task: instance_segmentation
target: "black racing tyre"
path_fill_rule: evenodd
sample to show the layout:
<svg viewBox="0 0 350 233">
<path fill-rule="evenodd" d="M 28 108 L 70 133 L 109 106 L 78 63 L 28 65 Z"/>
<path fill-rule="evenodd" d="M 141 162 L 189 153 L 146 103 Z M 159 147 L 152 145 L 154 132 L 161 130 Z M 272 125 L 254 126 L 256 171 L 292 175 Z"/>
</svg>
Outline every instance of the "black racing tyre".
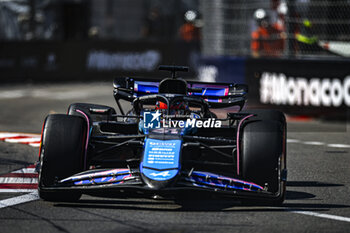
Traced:
<svg viewBox="0 0 350 233">
<path fill-rule="evenodd" d="M 69 106 L 67 114 L 70 115 L 76 115 L 81 116 L 85 118 L 87 117 L 88 118 L 91 125 L 93 121 L 98 121 L 107 120 L 110 116 L 112 114 L 116 114 L 116 112 L 114 108 L 108 106 L 102 105 L 93 104 L 85 103 L 74 103 Z"/>
<path fill-rule="evenodd" d="M 268 191 L 279 195 L 274 198 L 275 199 L 261 201 L 262 204 L 279 205 L 284 201 L 285 193 L 285 188 L 286 182 L 279 178 L 282 170 L 285 166 L 286 155 L 285 154 L 286 149 L 285 124 L 280 121 L 274 120 L 258 120 L 256 121 L 248 121 L 244 126 L 242 131 L 241 146 L 241 174 L 244 180 L 248 180 L 258 184 L 264 187 L 267 185 Z"/>
<path fill-rule="evenodd" d="M 73 116 L 58 114 L 54 114 L 48 116 L 45 120 L 42 137 L 42 144 L 40 148 L 40 166 L 38 191 L 41 198 L 48 201 L 75 201 L 79 199 L 81 195 L 79 192 L 69 191 L 51 191 L 45 190 L 45 187 L 53 187 L 57 181 L 83 171 L 84 167 L 85 146 L 87 134 L 87 124 L 85 120 L 78 116 Z"/>
<path fill-rule="evenodd" d="M 249 121 L 255 120 L 271 120 L 280 122 L 283 126 L 284 130 L 283 134 L 284 142 L 283 155 L 281 158 L 281 169 L 285 169 L 287 168 L 286 159 L 286 139 L 287 127 L 285 115 L 280 111 L 276 110 L 262 109 L 248 109 L 241 112 L 245 113 L 249 113 L 256 114 L 256 116 L 249 118 Z M 282 204 L 282 203 L 285 197 L 286 183 L 285 179 L 281 182 L 282 194 L 277 200 L 276 200 L 270 203 L 272 204 L 277 204 L 275 205 Z"/>
<path fill-rule="evenodd" d="M 284 123 L 286 122 L 286 119 L 284 115 L 281 111 L 276 110 L 258 109 L 250 109 L 242 111 L 242 113 L 249 113 L 258 115 L 251 119 L 269 120 L 271 120 L 278 121 Z"/>
</svg>

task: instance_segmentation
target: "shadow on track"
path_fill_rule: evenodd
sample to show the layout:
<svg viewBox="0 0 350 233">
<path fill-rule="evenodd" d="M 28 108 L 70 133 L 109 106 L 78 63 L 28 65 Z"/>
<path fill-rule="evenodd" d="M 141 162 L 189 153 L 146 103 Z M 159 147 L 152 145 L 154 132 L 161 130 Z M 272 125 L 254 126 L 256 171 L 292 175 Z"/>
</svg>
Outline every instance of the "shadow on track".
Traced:
<svg viewBox="0 0 350 233">
<path fill-rule="evenodd" d="M 54 206 L 59 207 L 95 208 L 106 209 L 148 210 L 159 211 L 209 211 L 249 211 L 266 212 L 284 211 L 292 209 L 294 210 L 313 211 L 327 211 L 334 208 L 349 208 L 350 205 L 342 205 L 313 203 L 288 203 L 288 200 L 293 200 L 310 199 L 316 197 L 316 195 L 310 193 L 297 191 L 291 191 L 287 190 L 286 195 L 286 202 L 281 206 L 276 207 L 252 204 L 247 204 L 234 199 L 222 199 L 203 197 L 193 196 L 183 199 L 161 199 L 157 200 L 151 199 L 138 198 L 100 199 L 82 199 L 75 203 L 55 203 Z M 288 181 L 286 186 L 293 187 L 332 187 L 345 186 L 342 184 L 327 183 L 315 181 Z"/>
<path fill-rule="evenodd" d="M 324 182 L 312 181 L 287 181 L 287 187 L 334 187 L 345 186 L 342 184 L 328 183 Z M 286 200 L 290 200 L 307 199 L 314 198 L 317 196 L 315 195 L 310 193 L 297 191 L 293 191 L 287 190 L 286 195 Z"/>
<path fill-rule="evenodd" d="M 224 211 L 243 212 L 247 211 L 260 212 L 268 212 L 285 211 L 290 209 L 308 211 L 327 211 L 333 208 L 349 208 L 349 205 L 322 204 L 318 203 L 286 203 L 279 207 L 262 206 L 252 205 L 242 205 L 239 201 L 231 200 L 213 200 L 211 199 L 195 200 L 167 201 L 154 202 L 153 200 L 148 201 L 148 200 L 143 201 L 137 200 L 119 200 L 121 199 L 113 200 L 97 200 L 82 200 L 76 203 L 55 203 L 54 206 L 58 207 L 96 209 L 111 209 L 134 210 L 159 211 L 166 212 L 172 212 L 191 211 L 195 212 L 212 211 Z"/>
<path fill-rule="evenodd" d="M 339 184 L 329 183 L 314 181 L 287 181 L 287 186 L 294 187 L 333 187 L 344 186 L 343 184 Z"/>
<path fill-rule="evenodd" d="M 286 191 L 286 200 L 291 200 L 306 199 L 310 199 L 316 197 L 316 195 L 310 193 L 297 191 Z"/>
</svg>

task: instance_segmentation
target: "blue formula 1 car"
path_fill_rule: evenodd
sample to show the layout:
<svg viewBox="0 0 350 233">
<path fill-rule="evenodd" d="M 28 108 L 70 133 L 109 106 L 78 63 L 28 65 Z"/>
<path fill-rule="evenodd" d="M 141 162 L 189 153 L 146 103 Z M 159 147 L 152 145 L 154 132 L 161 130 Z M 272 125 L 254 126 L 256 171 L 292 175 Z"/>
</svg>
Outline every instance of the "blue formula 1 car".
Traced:
<svg viewBox="0 0 350 233">
<path fill-rule="evenodd" d="M 118 78 L 114 81 L 114 95 L 119 111 L 118 115 L 113 107 L 83 103 L 70 104 L 67 115 L 59 114 L 48 115 L 44 122 L 40 152 L 40 158 L 37 164 L 39 175 L 39 194 L 42 199 L 49 201 L 76 201 L 84 194 L 113 197 L 138 196 L 149 197 L 160 196 L 172 198 L 180 198 L 190 194 L 200 194 L 204 193 L 245 200 L 252 200 L 271 205 L 278 205 L 284 202 L 287 172 L 286 165 L 286 121 L 282 112 L 270 110 L 260 110 L 240 111 L 246 102 L 247 86 L 231 83 L 210 83 L 186 81 L 176 76 L 176 72 L 187 71 L 188 67 L 176 66 L 160 66 L 161 70 L 171 71 L 172 77 L 161 80 Z M 226 113 L 221 119 L 214 113 L 216 109 L 226 108 L 238 105 L 239 111 Z M 121 102 L 129 102 L 130 110 L 125 113 Z"/>
</svg>

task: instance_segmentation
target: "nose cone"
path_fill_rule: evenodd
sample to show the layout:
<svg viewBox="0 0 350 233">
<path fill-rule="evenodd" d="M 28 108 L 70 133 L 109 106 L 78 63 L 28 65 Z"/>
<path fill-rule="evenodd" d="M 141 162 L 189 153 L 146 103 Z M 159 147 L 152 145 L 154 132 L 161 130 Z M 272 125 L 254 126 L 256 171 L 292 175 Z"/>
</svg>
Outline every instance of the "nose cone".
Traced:
<svg viewBox="0 0 350 233">
<path fill-rule="evenodd" d="M 178 176 L 180 168 L 180 156 L 182 141 L 177 139 L 173 140 L 164 140 L 149 138 L 145 138 L 145 147 L 141 165 L 140 166 L 140 170 L 143 181 L 147 184 L 149 188 L 156 189 L 163 189 L 161 188 L 172 186 Z"/>
<path fill-rule="evenodd" d="M 152 189 L 159 190 L 166 187 L 171 187 L 175 183 L 177 176 L 179 172 L 176 168 L 176 170 L 156 171 L 151 169 L 143 168 L 143 170 L 141 174 L 142 180 L 146 183 L 148 187 Z"/>
</svg>

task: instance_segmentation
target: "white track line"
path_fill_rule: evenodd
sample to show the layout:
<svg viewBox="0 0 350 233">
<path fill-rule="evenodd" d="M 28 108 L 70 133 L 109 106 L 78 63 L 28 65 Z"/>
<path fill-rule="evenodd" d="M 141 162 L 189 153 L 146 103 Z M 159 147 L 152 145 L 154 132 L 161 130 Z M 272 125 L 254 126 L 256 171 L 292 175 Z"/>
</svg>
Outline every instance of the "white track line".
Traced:
<svg viewBox="0 0 350 233">
<path fill-rule="evenodd" d="M 320 145 L 318 146 L 322 145 L 325 145 L 325 143 L 316 141 L 306 141 L 301 143 L 304 143 L 302 144 L 309 145 Z"/>
<path fill-rule="evenodd" d="M 350 148 L 350 145 L 342 144 L 327 144 L 328 147 L 337 148 Z"/>
<path fill-rule="evenodd" d="M 34 191 L 37 189 L 8 189 L 4 188 L 6 189 L 0 189 L 0 193 L 29 193 Z"/>
<path fill-rule="evenodd" d="M 1 132 L 0 133 L 0 140 L 11 143 L 17 143 L 26 144 L 33 147 L 40 147 L 41 139 L 41 135 L 39 134 L 20 133 Z M 20 138 L 15 138 L 18 137 Z"/>
<path fill-rule="evenodd" d="M 2 91 L 0 94 L 0 99 L 6 99 L 21 98 L 25 96 L 25 91 L 21 90 L 12 90 L 10 91 Z"/>
<path fill-rule="evenodd" d="M 16 197 L 11 198 L 3 200 L 0 201 L 0 209 L 16 205 L 21 204 L 28 202 L 33 201 L 40 199 L 38 195 L 37 191 L 34 191 L 34 192 Z"/>
<path fill-rule="evenodd" d="M 298 143 L 306 145 L 310 145 L 323 146 L 334 148 L 350 148 L 350 145 L 348 144 L 328 144 L 323 142 L 315 141 L 303 141 L 295 139 L 287 139 L 287 143 Z"/>
<path fill-rule="evenodd" d="M 0 138 L 14 137 L 21 136 L 39 137 L 40 137 L 40 134 L 27 133 L 15 132 L 0 132 Z"/>
<path fill-rule="evenodd" d="M 39 90 L 23 90 L 19 89 L 21 90 L 1 91 L 0 94 L 0 99 L 9 99 L 26 98 L 24 97 L 31 98 L 41 98 L 59 100 L 73 99 L 80 98 L 85 98 L 91 96 L 91 92 L 90 94 L 88 90 L 61 91 L 57 91 Z"/>
<path fill-rule="evenodd" d="M 18 170 L 11 172 L 12 173 L 35 173 L 36 175 L 37 171 L 36 173 L 35 168 L 25 168 Z"/>
<path fill-rule="evenodd" d="M 23 184 L 34 184 L 38 183 L 38 179 L 36 178 L 31 178 L 15 177 L 0 177 L 0 184 L 14 184 L 18 183 Z"/>
<path fill-rule="evenodd" d="M 300 143 L 300 140 L 294 139 L 287 139 L 287 143 Z"/>
<path fill-rule="evenodd" d="M 40 147 L 40 142 L 38 143 L 30 143 L 27 145 L 34 147 Z"/>
<path fill-rule="evenodd" d="M 3 140 L 10 137 L 15 137 L 20 136 L 20 134 L 10 133 L 0 133 L 0 140 Z"/>
<path fill-rule="evenodd" d="M 286 210 L 289 212 L 305 215 L 312 216 L 316 217 L 329 219 L 334 220 L 346 222 L 349 222 L 350 224 L 350 218 L 348 217 L 344 217 L 335 215 L 325 214 L 309 211 L 304 211 L 290 210 Z"/>
<path fill-rule="evenodd" d="M 26 143 L 32 143 L 37 142 L 35 143 L 40 143 L 41 138 L 40 137 L 38 138 L 27 138 L 13 139 L 9 138 L 4 140 L 6 142 L 15 143 L 19 143 L 23 142 Z"/>
</svg>

